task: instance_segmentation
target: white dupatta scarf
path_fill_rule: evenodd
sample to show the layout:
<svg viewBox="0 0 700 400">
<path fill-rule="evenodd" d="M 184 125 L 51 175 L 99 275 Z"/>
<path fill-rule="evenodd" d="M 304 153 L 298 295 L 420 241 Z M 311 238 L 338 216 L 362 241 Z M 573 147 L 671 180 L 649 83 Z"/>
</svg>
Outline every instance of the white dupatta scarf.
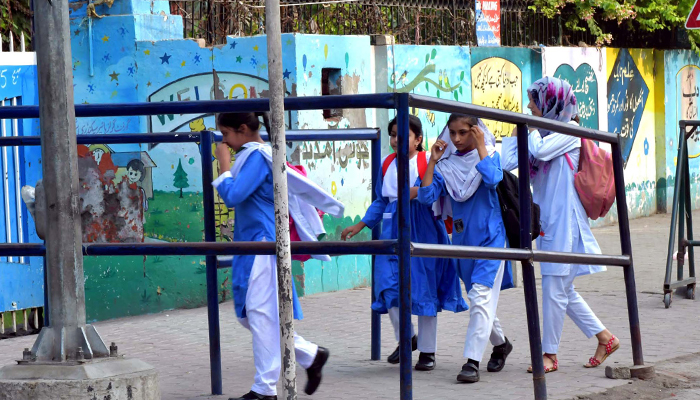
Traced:
<svg viewBox="0 0 700 400">
<path fill-rule="evenodd" d="M 288 203 L 290 215 L 293 219 L 298 234 L 302 241 L 317 241 L 318 236 L 326 233 L 321 218 L 316 210 L 316 208 L 337 218 L 342 218 L 344 214 L 344 205 L 327 193 L 312 181 L 288 167 L 287 171 L 289 199 Z M 236 178 L 249 155 L 254 151 L 259 151 L 272 169 L 272 155 L 270 145 L 256 142 L 250 142 L 244 145 L 244 149 L 237 154 L 231 172 L 232 178 Z M 330 255 L 312 255 L 313 258 L 323 261 L 330 261 Z"/>
<path fill-rule="evenodd" d="M 447 190 L 450 196 L 457 202 L 463 202 L 469 199 L 477 190 L 482 180 L 482 177 L 475 167 L 481 161 L 477 148 L 464 155 L 458 155 L 456 147 L 451 140 L 447 125 L 443 130 L 438 139 L 447 142 L 447 149 L 436 165 L 436 169 L 444 178 Z M 442 216 L 443 221 L 452 215 L 452 208 L 449 199 L 442 198 L 434 203 L 433 208 L 436 216 Z M 495 144 L 495 137 L 486 126 L 481 119 L 478 119 L 478 126 L 484 134 L 484 139 L 488 155 L 492 155 L 496 151 Z"/>
</svg>

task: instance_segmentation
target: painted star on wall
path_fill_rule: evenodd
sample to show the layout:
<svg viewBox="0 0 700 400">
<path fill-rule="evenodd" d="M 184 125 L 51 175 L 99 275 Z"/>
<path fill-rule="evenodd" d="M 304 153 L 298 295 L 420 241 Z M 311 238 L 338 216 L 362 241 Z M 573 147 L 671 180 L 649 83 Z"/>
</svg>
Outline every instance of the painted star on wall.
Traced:
<svg viewBox="0 0 700 400">
<path fill-rule="evenodd" d="M 78 29 L 77 28 L 74 32 L 74 35 L 77 36 L 80 34 L 80 30 Z"/>
<path fill-rule="evenodd" d="M 254 51 L 258 51 L 259 49 L 259 48 L 256 44 L 253 48 Z"/>
<path fill-rule="evenodd" d="M 150 50 L 145 50 L 144 53 L 146 55 L 150 55 Z"/>
<path fill-rule="evenodd" d="M 235 49 L 235 48 L 237 44 L 237 43 L 238 42 L 235 41 L 231 42 L 229 46 L 230 46 L 230 49 Z"/>
<path fill-rule="evenodd" d="M 102 60 L 106 62 L 111 60 L 109 59 L 111 58 L 109 53 L 105 53 L 102 59 Z"/>
<path fill-rule="evenodd" d="M 95 89 L 95 86 L 92 84 L 88 84 L 87 88 L 90 93 L 93 93 Z"/>
<path fill-rule="evenodd" d="M 236 62 L 238 63 L 242 63 L 242 58 L 243 60 L 242 56 L 237 56 L 236 58 Z"/>
<path fill-rule="evenodd" d="M 102 41 L 105 42 L 109 41 L 109 37 L 105 35 L 104 37 L 103 35 Z"/>
<path fill-rule="evenodd" d="M 285 79 L 289 79 L 291 74 L 291 71 L 288 71 L 286 68 L 285 71 L 283 73 L 283 78 Z"/>
<path fill-rule="evenodd" d="M 116 73 L 116 71 L 113 71 L 113 73 L 108 75 L 111 77 L 110 83 L 112 81 L 118 81 L 118 79 L 119 73 Z"/>
<path fill-rule="evenodd" d="M 181 65 L 183 68 L 186 64 L 186 61 L 183 60 L 181 63 Z"/>
<path fill-rule="evenodd" d="M 161 57 L 159 57 L 161 60 L 161 64 L 165 64 L 165 63 L 169 64 L 169 60 L 172 56 L 171 55 L 167 55 L 167 53 L 163 53 L 165 54 Z"/>
<path fill-rule="evenodd" d="M 151 82 L 149 80 L 147 83 L 147 87 L 150 87 L 151 86 Z"/>
<path fill-rule="evenodd" d="M 201 60 L 201 56 L 198 54 L 196 54 L 193 60 L 195 64 L 199 64 Z"/>
</svg>

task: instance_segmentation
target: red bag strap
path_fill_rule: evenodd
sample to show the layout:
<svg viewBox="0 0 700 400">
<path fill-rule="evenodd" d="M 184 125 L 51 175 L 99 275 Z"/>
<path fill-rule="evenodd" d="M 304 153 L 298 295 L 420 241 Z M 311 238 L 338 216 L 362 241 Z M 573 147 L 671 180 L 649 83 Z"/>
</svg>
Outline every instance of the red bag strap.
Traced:
<svg viewBox="0 0 700 400">
<path fill-rule="evenodd" d="M 386 172 L 388 169 L 390 165 L 394 160 L 396 157 L 396 153 L 391 153 L 384 161 L 382 167 L 382 176 L 385 176 Z"/>
<path fill-rule="evenodd" d="M 419 152 L 417 158 L 418 156 L 417 164 L 419 176 L 423 181 L 427 168 L 426 152 Z"/>
<path fill-rule="evenodd" d="M 418 157 L 417 162 L 418 172 L 421 179 L 423 179 L 427 170 L 426 152 L 419 152 L 417 156 Z M 386 172 L 391 164 L 396 158 L 397 154 L 392 152 L 384 161 L 382 167 L 382 176 L 385 176 Z"/>
</svg>

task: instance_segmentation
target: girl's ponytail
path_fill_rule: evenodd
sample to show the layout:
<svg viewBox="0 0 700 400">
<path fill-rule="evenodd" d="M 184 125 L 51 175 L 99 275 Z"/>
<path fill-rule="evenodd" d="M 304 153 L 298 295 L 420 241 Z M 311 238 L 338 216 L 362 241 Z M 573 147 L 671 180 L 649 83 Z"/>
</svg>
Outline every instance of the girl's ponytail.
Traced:
<svg viewBox="0 0 700 400">
<path fill-rule="evenodd" d="M 267 112 L 257 112 L 255 113 L 256 117 L 262 117 L 264 127 L 270 136 L 271 132 L 270 125 L 269 113 Z"/>
</svg>

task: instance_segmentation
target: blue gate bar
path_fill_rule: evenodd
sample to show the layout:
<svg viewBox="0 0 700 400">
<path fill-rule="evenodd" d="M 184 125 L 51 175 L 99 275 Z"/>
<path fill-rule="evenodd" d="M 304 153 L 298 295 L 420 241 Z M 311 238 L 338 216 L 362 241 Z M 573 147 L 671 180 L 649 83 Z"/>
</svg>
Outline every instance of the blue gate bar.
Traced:
<svg viewBox="0 0 700 400">
<path fill-rule="evenodd" d="M 623 162 L 621 151 L 619 144 L 612 144 L 612 153 L 614 174 L 617 205 L 618 221 L 621 243 L 621 250 L 623 254 L 629 256 L 632 262 L 632 248 L 627 205 L 625 191 L 624 171 Z M 636 285 L 633 265 L 633 261 L 629 266 L 623 269 L 631 337 L 633 358 L 633 362 L 635 366 L 640 366 L 644 365 L 640 326 L 636 290 Z"/>
<path fill-rule="evenodd" d="M 489 247 L 431 244 L 421 243 L 411 243 L 411 253 L 413 257 L 446 258 L 471 259 L 504 260 L 518 261 L 527 260 L 535 262 L 547 262 L 588 265 L 596 265 L 625 267 L 631 265 L 631 257 L 624 255 L 612 255 L 592 254 L 559 252 L 528 249 L 497 248 Z"/>
<path fill-rule="evenodd" d="M 239 255 L 275 255 L 275 242 L 209 242 L 149 243 L 83 243 L 83 256 L 132 256 L 136 255 L 157 256 L 176 256 L 189 255 L 196 256 Z M 396 254 L 397 240 L 380 240 L 376 241 L 354 242 L 335 241 L 321 242 L 291 242 L 291 254 L 325 254 L 333 256 L 344 255 L 363 255 L 374 254 L 389 255 Z M 0 256 L 45 256 L 45 247 L 43 243 L 0 243 Z"/>
<path fill-rule="evenodd" d="M 410 229 L 410 202 L 409 197 L 410 193 L 409 170 L 409 122 L 408 93 L 397 94 L 397 112 L 398 150 L 397 154 L 398 206 L 397 212 L 398 218 L 398 246 L 397 250 L 399 273 L 399 303 L 400 325 L 399 333 L 400 375 L 400 400 L 412 400 L 412 347 L 411 324 L 412 307 L 411 292 L 411 267 L 410 244 L 411 240 Z"/>
<path fill-rule="evenodd" d="M 100 104 L 81 104 L 75 105 L 75 117 L 97 117 L 138 116 L 168 114 L 210 114 L 225 112 L 250 112 L 269 111 L 269 100 L 264 98 L 258 99 L 226 100 L 155 102 Z M 387 109 L 395 107 L 394 93 L 381 93 L 379 94 L 360 94 L 354 95 L 291 97 L 285 98 L 284 105 L 285 110 L 291 111 L 298 110 L 318 110 L 320 104 L 323 108 L 332 109 L 377 108 Z M 39 106 L 13 106 L 0 108 L 0 119 L 10 119 L 39 118 Z"/>
<path fill-rule="evenodd" d="M 371 198 L 374 203 L 377 197 L 376 189 L 381 169 L 381 131 L 371 145 L 371 163 L 372 167 L 371 178 Z M 381 315 L 377 312 L 371 309 L 371 347 L 370 351 L 372 360 L 380 360 L 381 356 Z M 371 259 L 371 305 L 376 300 L 375 291 L 375 262 L 376 256 L 372 254 Z M 372 229 L 372 240 L 376 241 L 380 239 L 381 229 L 380 223 Z"/>
<path fill-rule="evenodd" d="M 223 394 L 222 383 L 222 375 L 220 333 L 218 283 L 218 276 L 216 256 L 208 255 L 206 259 L 206 282 L 210 365 L 211 390 L 213 395 L 219 395 Z M 212 185 L 213 177 L 212 152 L 213 136 L 211 132 L 201 132 L 200 150 L 201 154 L 203 198 L 204 227 L 205 241 L 211 243 L 216 242 L 216 231 L 214 201 L 214 189 Z"/>
<path fill-rule="evenodd" d="M 554 132 L 558 132 L 573 136 L 609 143 L 619 143 L 618 134 L 583 127 L 534 116 L 491 108 L 482 106 L 477 106 L 470 103 L 464 103 L 451 100 L 441 99 L 420 95 L 410 94 L 410 105 L 413 107 L 444 112 L 450 112 L 473 115 L 483 119 L 488 119 L 501 121 L 513 124 L 526 124 L 533 127 L 546 129 Z"/>
<path fill-rule="evenodd" d="M 165 132 L 161 133 L 138 133 L 83 135 L 77 135 L 77 144 L 120 144 L 143 143 L 173 143 L 200 142 L 200 132 Z M 380 134 L 380 130 L 376 128 L 361 128 L 357 129 L 294 130 L 287 131 L 287 141 L 306 141 L 329 140 L 339 141 L 352 140 L 376 140 Z M 40 146 L 40 136 L 9 136 L 0 138 L 0 147 L 19 146 Z M 223 138 L 222 133 L 212 132 L 214 142 L 221 142 Z M 260 136 L 265 141 L 269 140 L 268 134 L 264 133 Z"/>
<path fill-rule="evenodd" d="M 529 340 L 533 378 L 534 394 L 536 400 L 545 400 L 547 396 L 539 319 L 536 283 L 534 268 L 532 260 L 521 261 Z M 529 154 L 528 139 L 529 130 L 527 125 L 518 123 L 517 128 L 518 160 L 519 201 L 520 209 L 520 248 L 528 250 L 532 250 L 531 221 L 531 203 Z"/>
</svg>

